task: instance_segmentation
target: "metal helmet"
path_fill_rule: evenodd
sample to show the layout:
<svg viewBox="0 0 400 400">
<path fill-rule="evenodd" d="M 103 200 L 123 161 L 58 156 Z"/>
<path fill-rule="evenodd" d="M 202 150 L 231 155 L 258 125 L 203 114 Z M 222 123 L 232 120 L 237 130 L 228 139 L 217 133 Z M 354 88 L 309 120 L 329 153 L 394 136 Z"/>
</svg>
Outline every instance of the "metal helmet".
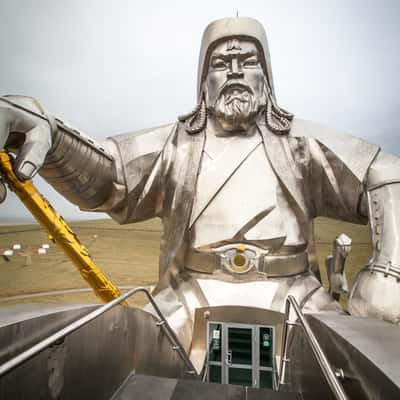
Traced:
<svg viewBox="0 0 400 400">
<path fill-rule="evenodd" d="M 261 57 L 260 58 L 273 96 L 275 99 L 275 94 L 271 67 L 269 51 L 266 34 L 263 26 L 256 19 L 243 17 L 228 18 L 220 19 L 210 23 L 204 31 L 201 44 L 199 59 L 197 93 L 199 101 L 200 100 L 202 89 L 202 84 L 207 73 L 210 54 L 215 46 L 220 42 L 233 37 L 253 40 L 259 49 Z"/>
</svg>

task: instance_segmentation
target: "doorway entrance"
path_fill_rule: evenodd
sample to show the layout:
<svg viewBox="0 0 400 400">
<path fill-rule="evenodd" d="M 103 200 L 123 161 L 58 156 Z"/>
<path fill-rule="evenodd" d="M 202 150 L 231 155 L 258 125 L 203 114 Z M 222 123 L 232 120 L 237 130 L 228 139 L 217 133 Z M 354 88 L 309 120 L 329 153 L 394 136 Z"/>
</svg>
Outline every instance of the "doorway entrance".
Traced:
<svg viewBox="0 0 400 400">
<path fill-rule="evenodd" d="M 274 347 L 275 343 L 274 332 L 274 328 L 270 326 L 263 326 L 231 323 L 209 322 L 208 327 L 208 382 L 232 384 L 245 386 L 267 388 L 274 389 Z"/>
</svg>

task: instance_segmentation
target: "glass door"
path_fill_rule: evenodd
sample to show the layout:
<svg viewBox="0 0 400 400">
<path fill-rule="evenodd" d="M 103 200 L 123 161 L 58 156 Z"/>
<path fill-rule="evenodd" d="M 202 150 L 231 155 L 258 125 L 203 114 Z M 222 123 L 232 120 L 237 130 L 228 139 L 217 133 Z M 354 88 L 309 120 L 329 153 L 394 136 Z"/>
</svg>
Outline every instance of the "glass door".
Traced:
<svg viewBox="0 0 400 400">
<path fill-rule="evenodd" d="M 274 387 L 273 379 L 274 375 L 274 333 L 272 327 L 257 327 L 258 333 L 257 337 L 258 339 L 257 344 L 259 356 L 258 371 L 257 386 L 262 388 L 266 388 L 273 389 Z"/>
<path fill-rule="evenodd" d="M 209 323 L 208 340 L 208 381 L 215 383 L 226 383 L 222 379 L 223 373 L 224 367 L 223 369 L 222 346 L 222 323 Z"/>
<path fill-rule="evenodd" d="M 233 324 L 231 325 L 227 325 L 225 330 L 226 338 L 225 342 L 227 346 L 225 356 L 225 382 L 231 384 L 246 386 L 254 386 L 253 370 L 254 350 L 253 341 L 254 343 L 254 328 L 244 325 Z"/>
<path fill-rule="evenodd" d="M 270 326 L 265 326 L 215 322 L 210 321 L 208 325 L 208 370 L 207 374 L 209 382 L 231 384 L 253 387 L 274 388 L 274 379 L 275 367 L 274 363 L 275 345 L 274 328 Z"/>
</svg>

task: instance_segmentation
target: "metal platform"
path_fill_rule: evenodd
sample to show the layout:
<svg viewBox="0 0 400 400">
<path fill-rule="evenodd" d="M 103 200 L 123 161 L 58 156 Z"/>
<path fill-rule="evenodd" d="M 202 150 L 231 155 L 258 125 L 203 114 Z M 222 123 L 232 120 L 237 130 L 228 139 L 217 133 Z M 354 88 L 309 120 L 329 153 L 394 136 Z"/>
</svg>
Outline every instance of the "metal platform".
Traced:
<svg viewBox="0 0 400 400">
<path fill-rule="evenodd" d="M 163 378 L 145 375 L 131 375 L 121 386 L 112 398 L 112 400 L 131 400 L 135 399 L 148 400 L 185 400 L 189 399 L 194 400 L 301 400 L 300 394 L 285 392 L 278 392 L 267 389 L 258 389 L 240 386 L 223 384 L 203 383 L 198 381 Z"/>
<path fill-rule="evenodd" d="M 0 324 L 0 399 L 26 399 L 39 390 L 42 399 L 67 399 L 126 400 L 139 398 L 144 400 L 217 399 L 227 400 L 276 399 L 386 399 L 399 398 L 398 347 L 399 332 L 398 327 L 379 321 L 327 314 L 304 315 L 293 297 L 287 299 L 283 329 L 277 337 L 264 320 L 254 321 L 252 326 L 235 323 L 215 322 L 210 310 L 210 329 L 214 330 L 218 324 L 229 343 L 229 328 L 237 335 L 237 329 L 256 332 L 251 341 L 257 344 L 263 331 L 253 328 L 258 326 L 269 329 L 265 347 L 271 349 L 280 337 L 282 345 L 279 370 L 272 364 L 263 368 L 273 372 L 274 383 L 258 389 L 253 360 L 260 360 L 260 354 L 254 357 L 251 349 L 251 362 L 245 362 L 249 357 L 250 340 L 241 338 L 241 357 L 238 363 L 229 360 L 228 352 L 223 356 L 221 343 L 214 348 L 221 353 L 217 364 L 228 363 L 231 369 L 243 364 L 253 372 L 253 381 L 229 378 L 224 380 L 214 379 L 214 383 L 202 383 L 211 377 L 207 368 L 196 368 L 161 312 L 156 316 L 139 309 L 122 307 L 118 304 L 134 293 L 143 292 L 154 302 L 150 293 L 145 288 L 135 288 L 104 306 L 56 307 L 20 309 L 25 313 L 14 316 L 15 307 L 4 314 L 6 318 Z M 203 322 L 205 330 L 196 330 L 203 333 L 204 355 L 208 346 L 206 338 L 208 325 Z M 289 320 L 291 306 L 298 321 Z M 228 348 L 236 350 L 232 342 Z M 273 353 L 268 352 L 270 360 Z"/>
</svg>

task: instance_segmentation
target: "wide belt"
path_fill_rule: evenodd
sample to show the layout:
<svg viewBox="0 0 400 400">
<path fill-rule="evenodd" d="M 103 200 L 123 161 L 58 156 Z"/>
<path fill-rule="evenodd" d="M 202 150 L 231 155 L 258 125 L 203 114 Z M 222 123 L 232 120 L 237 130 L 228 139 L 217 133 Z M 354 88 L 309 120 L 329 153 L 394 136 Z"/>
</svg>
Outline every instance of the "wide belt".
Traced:
<svg viewBox="0 0 400 400">
<path fill-rule="evenodd" d="M 269 277 L 280 277 L 296 275 L 306 272 L 309 268 L 307 252 L 303 251 L 292 254 L 258 254 L 252 249 L 237 246 L 233 246 L 222 251 L 214 252 L 207 252 L 191 249 L 187 252 L 185 260 L 185 268 L 192 271 L 211 274 L 217 271 L 223 271 L 235 275 L 244 275 L 252 272 L 256 272 L 267 275 Z"/>
</svg>

